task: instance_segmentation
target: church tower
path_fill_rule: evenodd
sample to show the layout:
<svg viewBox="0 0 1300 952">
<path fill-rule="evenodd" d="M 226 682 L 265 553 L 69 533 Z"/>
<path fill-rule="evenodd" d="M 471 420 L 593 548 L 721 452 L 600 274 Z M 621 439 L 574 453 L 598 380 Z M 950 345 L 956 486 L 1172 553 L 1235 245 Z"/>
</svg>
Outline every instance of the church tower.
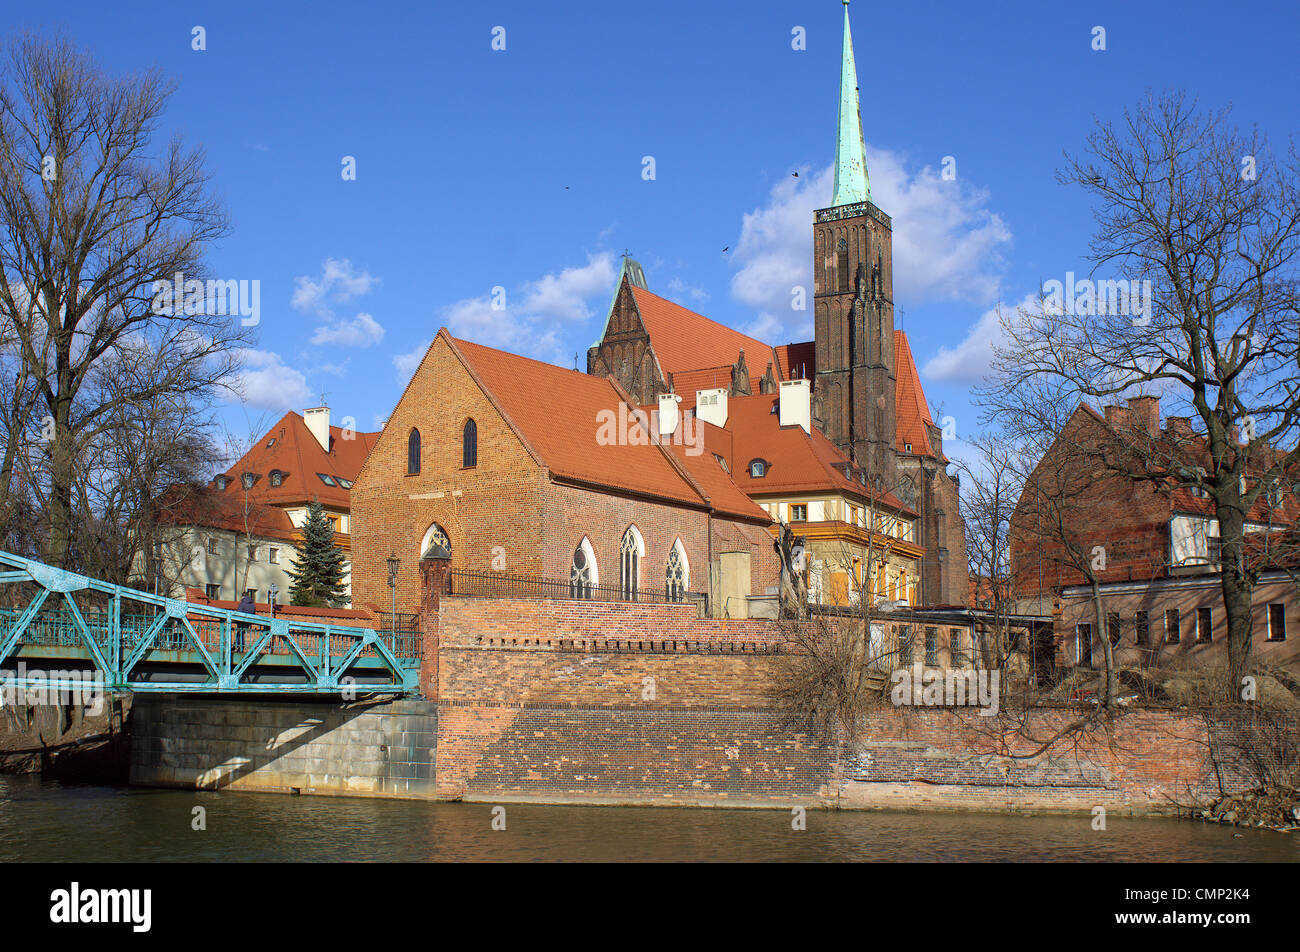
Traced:
<svg viewBox="0 0 1300 952">
<path fill-rule="evenodd" d="M 856 71 L 848 13 L 849 0 L 845 1 L 834 191 L 831 206 L 814 212 L 814 313 L 818 426 L 840 450 L 873 475 L 880 475 L 882 489 L 892 489 L 895 479 L 896 422 L 892 266 L 892 220 L 872 203 L 867 172 Z"/>
</svg>

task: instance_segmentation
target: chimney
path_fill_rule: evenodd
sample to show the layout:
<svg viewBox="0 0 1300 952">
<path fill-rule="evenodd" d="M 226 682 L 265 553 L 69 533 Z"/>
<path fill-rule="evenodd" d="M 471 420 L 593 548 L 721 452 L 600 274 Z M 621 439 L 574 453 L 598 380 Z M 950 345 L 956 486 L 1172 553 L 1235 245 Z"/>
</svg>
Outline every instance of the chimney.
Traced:
<svg viewBox="0 0 1300 952">
<path fill-rule="evenodd" d="M 327 406 L 303 410 L 303 414 L 305 422 L 309 430 L 324 450 L 328 453 L 330 449 L 330 410 Z"/>
<path fill-rule="evenodd" d="M 1127 403 L 1135 425 L 1142 428 L 1148 435 L 1158 437 L 1160 433 L 1160 415 L 1159 410 L 1160 402 L 1159 397 L 1146 395 L 1127 399 Z"/>
<path fill-rule="evenodd" d="M 682 399 L 680 395 L 673 393 L 659 394 L 658 401 L 658 427 L 657 432 L 660 437 L 670 437 L 676 432 L 679 420 L 679 410 L 678 405 Z"/>
<path fill-rule="evenodd" d="M 779 392 L 779 414 L 780 426 L 799 425 L 806 433 L 810 433 L 811 415 L 810 381 L 801 379 L 781 382 Z"/>
<path fill-rule="evenodd" d="M 1128 408 L 1116 405 L 1104 407 L 1104 411 L 1106 423 L 1113 429 L 1120 430 L 1131 426 L 1131 413 Z"/>
<path fill-rule="evenodd" d="M 719 427 L 725 427 L 728 416 L 728 390 L 723 388 L 696 391 L 696 418 Z"/>
<path fill-rule="evenodd" d="M 1166 422 L 1166 432 L 1175 440 L 1181 442 L 1189 442 L 1195 439 L 1195 434 L 1189 417 L 1169 416 Z"/>
</svg>

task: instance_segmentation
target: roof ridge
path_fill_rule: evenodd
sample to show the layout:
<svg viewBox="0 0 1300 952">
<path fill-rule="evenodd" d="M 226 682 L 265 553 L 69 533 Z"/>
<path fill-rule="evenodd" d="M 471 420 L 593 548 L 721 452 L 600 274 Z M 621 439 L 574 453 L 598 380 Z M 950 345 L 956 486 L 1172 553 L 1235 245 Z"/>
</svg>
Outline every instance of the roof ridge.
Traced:
<svg viewBox="0 0 1300 952">
<path fill-rule="evenodd" d="M 673 468 L 711 509 L 714 507 L 710 497 L 671 452 L 666 449 L 656 434 L 650 433 L 647 426 L 646 431 L 651 443 L 658 447 L 662 456 L 666 459 Z M 631 408 L 639 406 L 612 374 L 605 377 L 623 401 Z M 631 414 L 637 426 L 644 426 L 641 417 L 636 414 Z"/>
</svg>

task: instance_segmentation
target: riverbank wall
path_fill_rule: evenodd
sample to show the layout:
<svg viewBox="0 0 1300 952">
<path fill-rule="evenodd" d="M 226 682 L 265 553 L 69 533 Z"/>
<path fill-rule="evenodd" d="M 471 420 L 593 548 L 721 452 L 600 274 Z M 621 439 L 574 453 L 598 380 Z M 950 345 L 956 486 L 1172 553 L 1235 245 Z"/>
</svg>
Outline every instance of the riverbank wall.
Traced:
<svg viewBox="0 0 1300 952">
<path fill-rule="evenodd" d="M 444 598 L 435 638 L 437 690 L 431 699 L 343 704 L 273 699 L 252 701 L 189 697 L 138 699 L 132 720 L 131 782 L 146 785 L 474 801 L 732 807 L 950 810 L 1035 813 L 1107 811 L 1135 815 L 1167 813 L 1254 785 L 1248 771 L 1222 757 L 1231 729 L 1190 712 L 1147 710 L 1123 712 L 1107 726 L 1058 736 L 1083 713 L 1076 708 L 983 716 L 971 709 L 883 708 L 865 718 L 858 742 L 843 751 L 811 731 L 793 729 L 775 708 L 770 692 L 784 662 L 774 625 L 698 619 L 688 605 L 595 606 L 563 601 Z"/>
</svg>

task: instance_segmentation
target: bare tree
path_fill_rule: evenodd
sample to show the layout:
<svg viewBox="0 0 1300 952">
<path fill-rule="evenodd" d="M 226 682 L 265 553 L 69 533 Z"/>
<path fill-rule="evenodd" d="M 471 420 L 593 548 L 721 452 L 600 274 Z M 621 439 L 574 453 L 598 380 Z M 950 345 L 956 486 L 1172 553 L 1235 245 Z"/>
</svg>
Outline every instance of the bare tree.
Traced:
<svg viewBox="0 0 1300 952">
<path fill-rule="evenodd" d="M 40 416 L 50 435 L 46 468 L 47 559 L 57 564 L 69 564 L 76 530 L 75 493 L 95 462 L 84 454 L 122 401 L 139 405 L 177 394 L 201 400 L 232 380 L 248 330 L 237 318 L 213 314 L 186 291 L 185 305 L 159 306 L 156 281 L 169 287 L 178 274 L 186 281 L 203 281 L 206 247 L 228 230 L 225 213 L 211 194 L 201 151 L 186 150 L 177 137 L 164 144 L 158 157 L 153 139 L 174 85 L 153 72 L 112 78 L 66 39 L 48 41 L 30 34 L 10 42 L 0 62 L 0 324 L 22 367 L 11 395 L 10 452 L 29 412 Z M 138 387 L 95 392 L 91 382 L 103 363 L 124 366 L 128 355 L 147 349 L 167 372 L 141 377 Z M 39 396 L 39 408 L 26 407 L 28 386 Z"/>
<path fill-rule="evenodd" d="M 1016 414 L 1033 393 L 1074 406 L 1079 400 L 1157 392 L 1196 419 L 1207 449 L 1203 472 L 1150 446 L 1107 457 L 1106 463 L 1147 481 L 1195 487 L 1211 497 L 1222 540 L 1222 588 L 1228 623 L 1228 694 L 1238 692 L 1251 652 L 1251 600 L 1256 572 L 1247 559 L 1244 527 L 1248 511 L 1271 484 L 1293 475 L 1300 460 L 1300 374 L 1300 305 L 1297 262 L 1300 251 L 1300 161 L 1293 141 L 1285 155 L 1275 154 L 1258 132 L 1243 133 L 1230 123 L 1228 112 L 1205 112 L 1179 92 L 1147 97 L 1118 124 L 1099 120 L 1081 156 L 1068 158 L 1060 181 L 1083 188 L 1095 200 L 1096 229 L 1089 254 L 1095 269 L 1118 269 L 1072 300 L 1058 293 L 1040 313 L 1022 312 L 1003 321 L 1007 343 L 996 348 L 992 380 L 982 396 L 999 413 Z"/>
</svg>

